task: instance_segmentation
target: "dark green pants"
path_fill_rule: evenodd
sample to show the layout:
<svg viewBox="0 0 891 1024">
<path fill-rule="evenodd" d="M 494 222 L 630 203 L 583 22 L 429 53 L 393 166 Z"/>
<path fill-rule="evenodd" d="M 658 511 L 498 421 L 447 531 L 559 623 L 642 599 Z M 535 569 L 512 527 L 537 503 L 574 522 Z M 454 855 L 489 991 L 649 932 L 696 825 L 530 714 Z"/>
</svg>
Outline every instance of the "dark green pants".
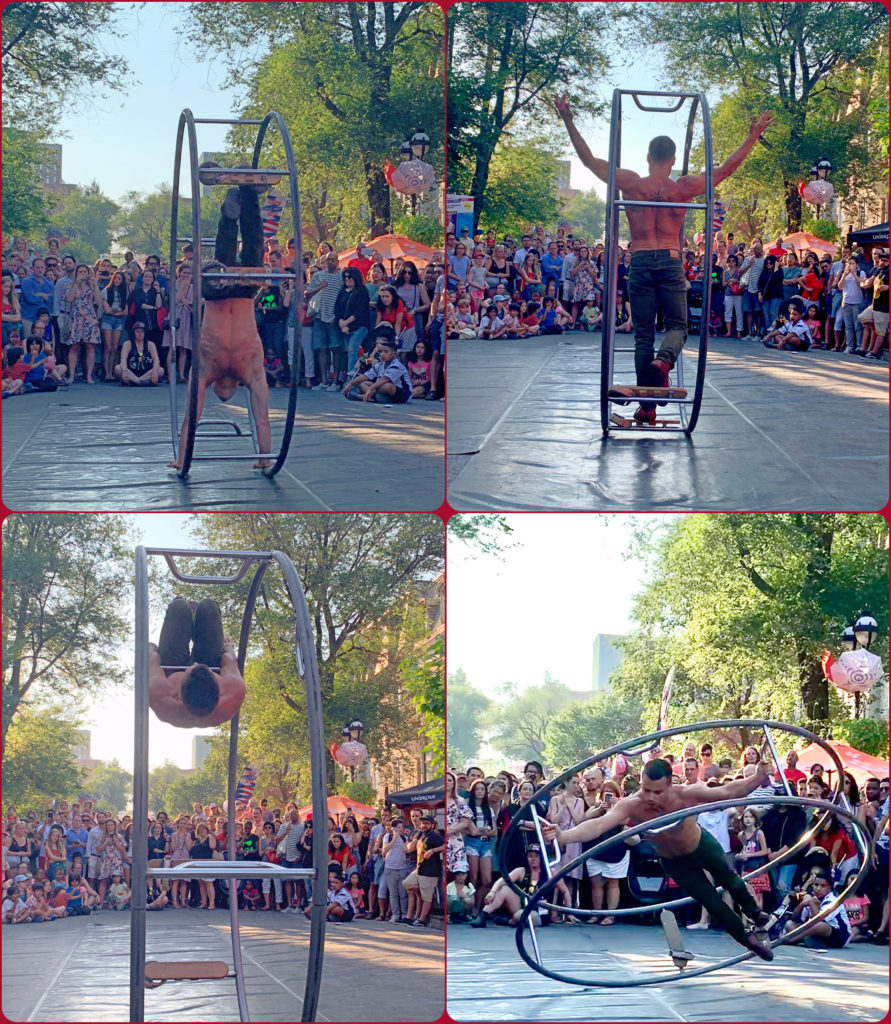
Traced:
<svg viewBox="0 0 891 1024">
<path fill-rule="evenodd" d="M 219 222 L 216 237 L 214 259 L 227 268 L 239 266 L 252 267 L 263 267 L 263 233 L 258 194 L 252 186 L 239 186 L 241 209 L 240 221 L 222 215 Z M 216 280 L 204 281 L 203 298 L 210 301 L 228 298 L 253 297 L 257 291 L 257 286 L 246 284 L 232 284 L 223 286 Z M 242 245 L 240 260 L 237 255 L 239 224 L 241 229 Z"/>
<path fill-rule="evenodd" d="M 223 654 L 223 629 L 220 609 L 216 602 L 210 599 L 204 599 L 198 604 L 194 616 L 189 602 L 182 598 L 175 598 L 168 607 L 160 635 L 159 650 L 162 664 L 182 666 L 193 664 L 203 664 L 214 669 L 220 668 Z"/>
<path fill-rule="evenodd" d="M 658 354 L 665 357 L 674 365 L 687 337 L 687 290 L 682 261 L 667 250 L 641 250 L 634 252 L 628 279 L 628 287 L 635 339 L 635 365 L 639 384 L 652 383 L 648 378 L 648 370 L 655 353 L 655 329 L 657 314 L 661 307 L 666 333 Z"/>
<path fill-rule="evenodd" d="M 662 858 L 662 863 L 669 876 L 682 888 L 686 895 L 692 897 L 704 906 L 714 921 L 720 923 L 733 938 L 742 945 L 746 944 L 747 931 L 741 919 L 724 901 L 721 894 L 716 891 L 716 886 L 723 886 L 735 903 L 748 916 L 758 915 L 760 909 L 742 879 L 728 867 L 721 845 L 708 833 L 703 830 L 697 847 L 691 854 L 674 858 Z M 711 874 L 714 884 L 706 876 L 705 871 Z"/>
</svg>

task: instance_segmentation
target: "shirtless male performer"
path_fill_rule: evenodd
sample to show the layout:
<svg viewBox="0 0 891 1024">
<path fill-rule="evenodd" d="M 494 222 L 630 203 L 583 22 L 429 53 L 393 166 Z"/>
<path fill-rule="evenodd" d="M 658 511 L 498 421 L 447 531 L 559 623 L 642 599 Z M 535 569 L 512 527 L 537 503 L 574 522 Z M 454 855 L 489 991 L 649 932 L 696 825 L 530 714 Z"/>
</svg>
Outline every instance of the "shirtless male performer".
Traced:
<svg viewBox="0 0 891 1024">
<path fill-rule="evenodd" d="M 259 452 L 268 453 L 272 444 L 268 408 L 268 386 L 264 366 L 264 352 L 257 328 L 253 300 L 259 284 L 231 283 L 223 279 L 202 279 L 202 296 L 205 301 L 197 351 L 198 381 L 196 417 L 200 420 L 206 389 L 210 385 L 223 403 L 231 398 L 240 382 L 247 386 L 257 429 Z M 222 205 L 215 245 L 214 261 L 204 265 L 204 271 L 220 271 L 236 266 L 239 221 L 242 235 L 242 248 L 239 265 L 245 267 L 263 267 L 263 236 L 258 191 L 265 191 L 267 186 L 242 185 L 228 189 Z M 178 459 L 168 463 L 170 467 L 181 469 L 189 422 L 188 404 L 180 437 Z M 253 467 L 264 469 L 271 465 L 270 459 L 259 459 Z M 202 163 L 203 168 L 217 165 Z"/>
<path fill-rule="evenodd" d="M 220 610 L 215 600 L 203 599 L 194 609 L 189 601 L 177 596 L 167 608 L 158 645 L 149 643 L 149 704 L 159 719 L 175 726 L 187 728 L 214 726 L 229 721 L 239 709 L 246 694 L 245 683 L 238 666 L 234 644 L 224 637 Z M 178 671 L 164 670 L 163 665 L 188 667 Z"/>
<path fill-rule="evenodd" d="M 723 886 L 746 916 L 758 926 L 765 924 L 771 916 L 760 909 L 742 879 L 729 868 L 720 844 L 697 824 L 696 815 L 692 815 L 663 830 L 642 833 L 642 838 L 650 841 L 660 856 L 664 869 L 686 894 L 702 904 L 714 920 L 720 922 L 737 942 L 766 960 L 773 960 L 773 951 L 752 932 L 748 932 L 740 916 L 726 904 L 715 885 Z M 632 795 L 621 799 L 600 817 L 585 821 L 565 831 L 546 821 L 541 822 L 545 840 L 549 842 L 556 837 L 562 848 L 569 843 L 591 841 L 618 826 L 639 824 L 671 812 L 713 802 L 718 799 L 741 799 L 762 784 L 769 784 L 766 766 L 761 762 L 755 775 L 727 783 L 717 789 L 702 783 L 673 786 L 671 765 L 659 758 L 647 762 L 642 771 L 640 788 Z M 713 877 L 714 883 L 706 876 L 706 870 Z"/>
<path fill-rule="evenodd" d="M 632 260 L 628 284 L 635 339 L 635 365 L 638 386 L 670 387 L 669 373 L 687 338 L 687 292 L 680 246 L 680 234 L 686 211 L 682 209 L 630 207 L 626 210 L 631 236 Z M 689 203 L 706 191 L 705 172 L 672 180 L 670 173 L 675 161 L 676 146 L 668 136 L 658 136 L 650 141 L 647 158 L 649 173 L 645 176 L 617 167 L 615 181 L 624 199 Z M 575 125 L 566 94 L 556 99 L 555 104 L 581 161 L 603 181 L 608 182 L 609 166 L 608 161 L 594 157 Z M 773 120 L 772 112 L 766 111 L 752 125 L 745 142 L 721 165 L 713 169 L 713 180 L 716 185 L 736 171 Z M 643 402 L 633 418 L 640 423 L 656 423 L 655 403 Z M 661 307 L 666 333 L 659 350 L 654 359 L 656 315 Z"/>
</svg>

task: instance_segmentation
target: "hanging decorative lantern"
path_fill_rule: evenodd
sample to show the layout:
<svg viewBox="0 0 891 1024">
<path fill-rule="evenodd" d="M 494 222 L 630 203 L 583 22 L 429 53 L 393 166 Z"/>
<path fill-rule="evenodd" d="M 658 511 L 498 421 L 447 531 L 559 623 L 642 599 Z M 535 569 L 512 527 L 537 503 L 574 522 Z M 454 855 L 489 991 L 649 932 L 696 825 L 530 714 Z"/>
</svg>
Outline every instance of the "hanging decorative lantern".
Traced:
<svg viewBox="0 0 891 1024">
<path fill-rule="evenodd" d="M 838 689 L 848 693 L 861 693 L 871 689 L 885 676 L 881 658 L 864 648 L 857 649 L 844 651 L 836 660 L 830 651 L 824 649 L 821 661 L 825 677 Z"/>
<path fill-rule="evenodd" d="M 351 767 L 357 766 L 367 758 L 367 747 L 361 742 L 351 740 L 341 745 L 339 749 L 337 758 L 338 762 L 346 766 Z"/>
</svg>

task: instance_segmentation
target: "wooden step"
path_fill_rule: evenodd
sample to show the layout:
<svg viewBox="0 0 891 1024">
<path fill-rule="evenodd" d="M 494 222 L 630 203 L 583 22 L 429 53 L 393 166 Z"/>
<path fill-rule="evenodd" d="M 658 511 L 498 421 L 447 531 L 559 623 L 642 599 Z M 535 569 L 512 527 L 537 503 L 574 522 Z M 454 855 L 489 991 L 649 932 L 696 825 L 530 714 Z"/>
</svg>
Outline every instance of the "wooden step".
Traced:
<svg viewBox="0 0 891 1024">
<path fill-rule="evenodd" d="M 264 185 L 273 186 L 279 183 L 284 175 L 289 172 L 278 170 L 267 170 L 242 168 L 199 168 L 198 176 L 201 183 L 207 185 Z"/>
<path fill-rule="evenodd" d="M 658 419 L 653 423 L 642 423 L 633 419 L 620 416 L 620 415 L 614 412 L 610 414 L 610 420 L 615 426 L 626 429 L 628 428 L 647 429 L 658 429 L 664 426 L 675 426 L 681 422 L 677 419 Z"/>
<path fill-rule="evenodd" d="M 230 973 L 229 964 L 219 961 L 196 961 L 168 962 L 146 961 L 144 973 L 147 980 L 152 982 L 163 983 L 170 980 L 206 980 L 227 978 Z"/>
<path fill-rule="evenodd" d="M 636 386 L 621 384 L 612 384 L 609 390 L 609 397 L 618 396 L 634 399 L 647 398 L 686 398 L 688 393 L 686 388 L 672 387 L 665 388 L 659 387 Z"/>
</svg>

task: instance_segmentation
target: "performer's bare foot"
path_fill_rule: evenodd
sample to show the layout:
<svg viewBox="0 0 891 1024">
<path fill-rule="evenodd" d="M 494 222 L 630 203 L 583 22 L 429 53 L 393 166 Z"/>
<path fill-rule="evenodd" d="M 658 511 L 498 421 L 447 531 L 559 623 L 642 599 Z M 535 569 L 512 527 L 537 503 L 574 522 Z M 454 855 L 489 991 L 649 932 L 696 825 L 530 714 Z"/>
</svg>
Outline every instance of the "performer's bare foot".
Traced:
<svg viewBox="0 0 891 1024">
<path fill-rule="evenodd" d="M 181 460 L 173 460 L 167 463 L 168 468 L 173 468 L 179 471 L 182 467 L 182 463 Z"/>
<path fill-rule="evenodd" d="M 273 463 L 270 459 L 261 459 L 254 463 L 253 468 L 266 469 L 271 467 Z"/>
</svg>

